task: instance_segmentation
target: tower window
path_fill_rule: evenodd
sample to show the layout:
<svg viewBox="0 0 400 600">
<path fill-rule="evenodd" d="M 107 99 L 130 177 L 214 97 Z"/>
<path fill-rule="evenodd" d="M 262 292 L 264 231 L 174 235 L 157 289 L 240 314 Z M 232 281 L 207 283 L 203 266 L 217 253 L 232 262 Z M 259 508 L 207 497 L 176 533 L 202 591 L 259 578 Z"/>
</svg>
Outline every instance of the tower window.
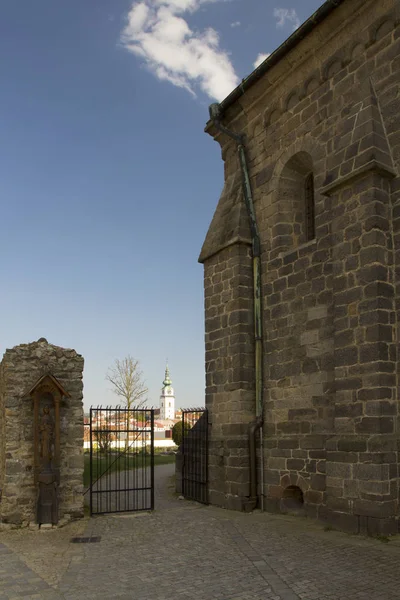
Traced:
<svg viewBox="0 0 400 600">
<path fill-rule="evenodd" d="M 305 183 L 305 205 L 306 227 L 306 237 L 307 241 L 312 241 L 315 237 L 315 209 L 314 186 L 314 176 L 312 172 L 306 176 Z"/>
</svg>

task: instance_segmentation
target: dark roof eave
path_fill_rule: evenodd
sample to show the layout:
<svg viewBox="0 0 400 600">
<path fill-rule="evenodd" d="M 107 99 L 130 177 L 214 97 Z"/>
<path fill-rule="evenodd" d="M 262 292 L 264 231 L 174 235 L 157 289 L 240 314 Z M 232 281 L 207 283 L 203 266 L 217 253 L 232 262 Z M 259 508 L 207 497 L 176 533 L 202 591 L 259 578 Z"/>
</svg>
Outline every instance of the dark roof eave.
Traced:
<svg viewBox="0 0 400 600">
<path fill-rule="evenodd" d="M 303 39 L 319 24 L 334 10 L 346 0 L 328 0 L 307 20 L 288 38 L 266 59 L 245 79 L 219 104 L 221 114 L 236 101 L 271 68 L 276 64 Z M 207 131 L 212 122 L 208 121 L 206 128 Z"/>
</svg>

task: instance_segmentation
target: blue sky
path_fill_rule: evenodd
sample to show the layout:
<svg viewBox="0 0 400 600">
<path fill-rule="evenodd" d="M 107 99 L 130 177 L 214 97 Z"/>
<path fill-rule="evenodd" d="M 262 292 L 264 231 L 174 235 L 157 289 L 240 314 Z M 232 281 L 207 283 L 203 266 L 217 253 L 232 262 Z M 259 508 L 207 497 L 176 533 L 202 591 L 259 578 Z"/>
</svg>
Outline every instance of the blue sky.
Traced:
<svg viewBox="0 0 400 600">
<path fill-rule="evenodd" d="M 56 345 L 74 348 L 85 357 L 85 406 L 116 403 L 104 376 L 114 359 L 130 354 L 139 359 L 149 390 L 149 404 L 157 405 L 167 356 L 179 407 L 204 405 L 204 350 L 203 267 L 196 262 L 223 185 L 223 167 L 218 146 L 203 131 L 210 103 L 224 98 L 239 81 L 251 72 L 258 57 L 271 52 L 324 2 L 317 0 L 202 0 L 85 0 L 19 2 L 15 0 L 3 0 L 0 25 L 1 84 L 0 105 L 0 192 L 1 196 L 0 239 L 2 293 L 0 297 L 1 330 L 0 351 L 44 337 Z"/>
</svg>

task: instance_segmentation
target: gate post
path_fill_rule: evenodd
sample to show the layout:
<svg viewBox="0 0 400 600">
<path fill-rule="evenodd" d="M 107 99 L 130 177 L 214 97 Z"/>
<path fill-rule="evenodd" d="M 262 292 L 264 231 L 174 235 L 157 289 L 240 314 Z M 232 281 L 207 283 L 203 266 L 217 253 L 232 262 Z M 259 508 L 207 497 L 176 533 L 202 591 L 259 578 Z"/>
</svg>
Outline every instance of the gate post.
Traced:
<svg viewBox="0 0 400 600">
<path fill-rule="evenodd" d="M 154 409 L 151 409 L 151 510 L 154 510 Z"/>
<path fill-rule="evenodd" d="M 93 514 L 93 508 L 92 504 L 93 500 L 92 489 L 92 482 L 93 478 L 92 475 L 93 475 L 92 471 L 93 451 L 92 444 L 93 446 L 92 431 L 92 407 L 90 407 L 90 435 L 89 437 L 90 443 L 89 476 L 90 498 L 90 515 L 92 518 Z"/>
<path fill-rule="evenodd" d="M 208 476 L 208 439 L 209 429 L 208 414 L 208 410 L 206 409 L 204 413 L 204 417 L 205 437 L 204 435 L 205 443 L 205 503 L 207 504 L 209 503 L 208 498 L 209 496 L 208 491 L 209 493 Z"/>
<path fill-rule="evenodd" d="M 184 434 L 185 428 L 185 413 L 183 409 L 182 411 L 182 424 L 181 433 L 182 437 L 181 446 L 181 461 L 182 459 L 181 466 L 181 492 L 182 496 L 185 496 L 184 476 L 185 468 L 185 438 Z"/>
</svg>

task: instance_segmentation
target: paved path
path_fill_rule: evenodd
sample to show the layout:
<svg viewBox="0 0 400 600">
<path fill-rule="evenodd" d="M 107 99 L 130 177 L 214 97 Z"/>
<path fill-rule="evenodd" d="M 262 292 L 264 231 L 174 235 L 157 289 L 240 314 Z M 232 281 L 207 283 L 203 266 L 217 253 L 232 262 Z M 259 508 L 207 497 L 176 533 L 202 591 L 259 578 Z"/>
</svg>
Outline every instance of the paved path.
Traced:
<svg viewBox="0 0 400 600">
<path fill-rule="evenodd" d="M 400 543 L 397 539 L 385 544 L 380 541 L 324 530 L 320 525 L 302 518 L 255 513 L 250 515 L 225 511 L 179 500 L 166 490 L 171 484 L 172 465 L 157 467 L 156 486 L 156 510 L 152 513 L 136 513 L 101 516 L 48 532 L 14 531 L 0 534 L 0 600 L 92 600 L 96 599 L 147 600 L 396 600 L 400 597 Z M 69 539 L 75 535 L 102 536 L 99 543 L 71 544 Z"/>
</svg>

